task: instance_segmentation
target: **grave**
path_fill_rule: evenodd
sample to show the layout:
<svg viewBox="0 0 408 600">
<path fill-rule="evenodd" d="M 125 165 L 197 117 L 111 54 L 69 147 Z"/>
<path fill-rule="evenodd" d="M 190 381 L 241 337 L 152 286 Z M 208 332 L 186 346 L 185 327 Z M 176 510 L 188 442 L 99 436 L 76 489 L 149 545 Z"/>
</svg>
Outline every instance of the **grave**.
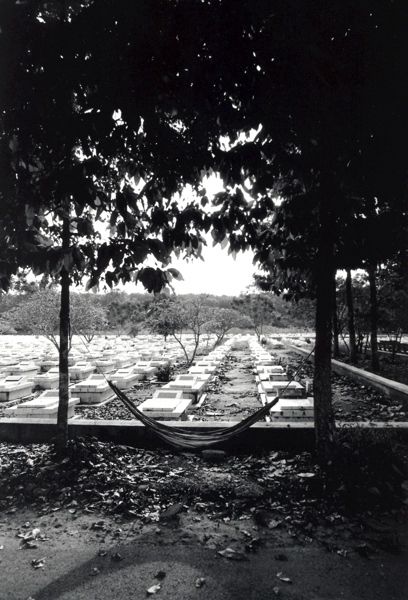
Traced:
<svg viewBox="0 0 408 600">
<path fill-rule="evenodd" d="M 157 371 L 157 367 L 151 366 L 149 362 L 147 361 L 138 361 L 132 368 L 133 372 L 136 373 L 140 374 L 144 376 L 144 378 L 149 378 L 154 376 Z"/>
<path fill-rule="evenodd" d="M 260 382 L 267 381 L 286 381 L 287 383 L 288 379 L 287 374 L 284 372 L 275 372 L 271 373 L 267 371 L 261 371 L 258 375 L 257 377 L 258 381 L 262 381 Z"/>
<path fill-rule="evenodd" d="M 75 393 L 80 399 L 81 404 L 87 404 L 98 405 L 106 402 L 114 397 L 114 393 L 103 375 L 94 374 L 86 379 L 75 384 L 72 388 Z"/>
<path fill-rule="evenodd" d="M 190 373 L 177 376 L 174 380 L 164 385 L 161 389 L 182 390 L 184 398 L 190 398 L 195 405 L 206 389 L 210 376 L 211 375 L 202 375 L 198 376 Z"/>
<path fill-rule="evenodd" d="M 136 382 L 141 380 L 143 376 L 142 374 L 134 372 L 132 367 L 123 368 L 119 369 L 114 373 L 110 377 L 113 383 L 120 388 L 128 388 L 133 386 Z"/>
<path fill-rule="evenodd" d="M 2 380 L 0 380 L 0 402 L 6 402 L 26 397 L 31 395 L 32 391 L 33 383 L 22 376 L 14 375 L 16 376 L 8 376 Z"/>
<path fill-rule="evenodd" d="M 113 359 L 107 358 L 99 358 L 95 360 L 95 365 L 98 372 L 103 373 L 110 373 L 115 370 L 115 362 Z"/>
<path fill-rule="evenodd" d="M 59 367 L 53 367 L 45 373 L 38 374 L 34 376 L 34 385 L 41 387 L 43 389 L 48 389 L 46 390 L 52 389 L 58 386 L 59 382 Z"/>
<path fill-rule="evenodd" d="M 18 364 L 18 362 L 16 358 L 11 356 L 5 357 L 3 356 L 0 360 L 0 373 L 1 373 L 3 377 L 5 377 L 11 374 L 11 369 Z"/>
<path fill-rule="evenodd" d="M 306 392 L 305 387 L 299 383 L 295 381 L 290 382 L 284 381 L 262 381 L 260 384 L 260 392 L 264 393 L 268 396 L 274 396 L 279 395 L 283 398 L 305 398 Z"/>
<path fill-rule="evenodd" d="M 183 393 L 175 390 L 164 390 L 162 389 L 155 393 L 154 397 L 143 402 L 138 408 L 141 411 L 147 415 L 157 419 L 178 419 L 186 417 L 185 413 L 191 404 L 191 399 L 183 397 Z"/>
<path fill-rule="evenodd" d="M 9 371 L 11 376 L 23 376 L 27 378 L 31 378 L 32 379 L 34 375 L 38 372 L 39 367 L 35 363 L 26 361 L 22 361 L 18 364 L 10 367 Z"/>
<path fill-rule="evenodd" d="M 59 396 L 58 390 L 48 390 L 34 399 L 5 409 L 5 414 L 11 417 L 22 418 L 57 419 Z M 79 398 L 70 398 L 68 401 L 68 419 L 73 418 L 74 416 L 75 405 L 79 403 Z"/>
<path fill-rule="evenodd" d="M 159 358 L 154 358 L 149 361 L 150 366 L 158 369 L 159 368 L 163 368 L 169 365 L 170 364 L 170 360 L 169 359 Z"/>
<path fill-rule="evenodd" d="M 84 362 L 78 362 L 70 368 L 69 372 L 71 381 L 76 382 L 86 379 L 89 376 L 95 372 L 95 366 L 88 362 L 82 361 Z"/>
<path fill-rule="evenodd" d="M 39 361 L 40 371 L 41 372 L 46 372 L 51 368 L 59 365 L 59 361 L 58 357 L 52 357 L 48 354 L 47 354 Z"/>
<path fill-rule="evenodd" d="M 262 379 L 272 374 L 285 374 L 285 372 L 284 368 L 280 365 L 273 365 L 269 366 L 261 365 L 257 365 L 256 367 L 256 371 L 261 380 Z"/>
<path fill-rule="evenodd" d="M 271 366 L 278 365 L 278 359 L 268 354 L 256 354 L 254 358 L 255 363 L 260 366 Z"/>
<path fill-rule="evenodd" d="M 188 373 L 197 374 L 211 374 L 211 375 L 215 373 L 217 369 L 217 366 L 212 365 L 208 363 L 201 361 L 195 364 L 188 369 Z"/>
<path fill-rule="evenodd" d="M 314 402 L 312 397 L 299 399 L 280 399 L 276 405 L 271 408 L 270 413 L 271 419 L 275 421 L 284 420 L 282 421 L 293 420 L 313 420 L 314 416 Z"/>
</svg>

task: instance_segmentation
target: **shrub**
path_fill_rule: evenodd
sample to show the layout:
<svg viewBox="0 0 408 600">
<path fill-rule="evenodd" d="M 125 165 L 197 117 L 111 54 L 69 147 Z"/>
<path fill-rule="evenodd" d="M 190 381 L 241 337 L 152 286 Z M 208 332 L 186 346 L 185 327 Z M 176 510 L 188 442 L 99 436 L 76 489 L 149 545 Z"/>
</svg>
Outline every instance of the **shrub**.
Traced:
<svg viewBox="0 0 408 600">
<path fill-rule="evenodd" d="M 166 365 L 159 367 L 156 376 L 158 381 L 161 382 L 169 382 L 172 376 L 173 372 L 173 368 L 170 364 L 166 364 Z"/>
</svg>

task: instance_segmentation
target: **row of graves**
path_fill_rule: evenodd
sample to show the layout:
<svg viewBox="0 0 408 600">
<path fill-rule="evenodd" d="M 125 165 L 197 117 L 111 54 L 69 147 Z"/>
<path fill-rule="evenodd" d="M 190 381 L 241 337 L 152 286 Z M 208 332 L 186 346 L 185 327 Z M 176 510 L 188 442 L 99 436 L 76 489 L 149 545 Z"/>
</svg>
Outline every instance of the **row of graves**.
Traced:
<svg viewBox="0 0 408 600">
<path fill-rule="evenodd" d="M 68 418 L 75 417 L 75 405 L 87 405 L 100 406 L 114 398 L 114 393 L 108 383 L 108 378 L 122 389 L 128 389 L 140 381 L 153 378 L 159 368 L 174 362 L 180 358 L 180 352 L 174 347 L 164 346 L 161 339 L 156 336 L 122 337 L 100 336 L 87 346 L 79 339 L 74 338 L 69 357 L 70 398 Z M 57 416 L 59 397 L 59 363 L 57 351 L 43 338 L 31 336 L 0 336 L 0 404 L 4 409 L 4 415 L 8 417 L 55 420 Z"/>
<path fill-rule="evenodd" d="M 69 375 L 70 381 L 68 418 L 75 418 L 75 406 L 82 405 L 97 407 L 108 402 L 115 396 L 107 380 L 109 380 L 123 390 L 128 390 L 145 380 L 154 380 L 159 368 L 174 364 L 183 359 L 177 342 L 163 344 L 162 337 L 141 335 L 136 338 L 99 336 L 86 347 L 82 340 L 74 338 L 69 357 Z M 0 404 L 4 409 L 4 416 L 21 419 L 26 418 L 37 420 L 57 420 L 59 394 L 58 390 L 59 378 L 58 354 L 44 338 L 31 336 L 0 336 Z M 203 358 L 198 358 L 186 373 L 180 375 L 154 392 L 151 398 L 139 405 L 138 409 L 157 419 L 187 419 L 190 412 L 202 406 L 207 388 L 228 353 L 230 343 L 226 342 L 223 347 L 218 348 Z M 187 351 L 193 344 L 193 340 L 186 336 Z"/>
<path fill-rule="evenodd" d="M 290 382 L 278 356 L 272 350 L 282 348 L 287 340 L 268 338 L 268 349 L 252 335 L 235 335 L 205 356 L 198 357 L 190 368 L 153 392 L 151 397 L 138 406 L 139 410 L 154 418 L 162 420 L 187 420 L 204 403 L 208 387 L 232 349 L 243 347 L 249 349 L 253 362 L 260 401 L 264 404 L 279 395 L 281 400 L 271 409 L 268 420 L 276 421 L 289 420 L 307 420 L 313 418 L 313 398 L 308 396 L 307 389 L 297 381 Z M 184 359 L 176 342 L 164 343 L 161 337 L 141 335 L 133 339 L 128 336 L 97 336 L 89 346 L 74 336 L 69 361 L 70 393 L 68 418 L 75 418 L 75 408 L 78 404 L 98 407 L 108 402 L 115 396 L 107 380 L 113 381 L 121 390 L 129 390 L 143 381 L 154 379 L 159 369 Z M 58 353 L 44 338 L 31 336 L 0 336 L 0 406 L 4 407 L 4 416 L 20 418 L 56 420 L 59 400 L 58 386 L 59 382 Z M 186 337 L 187 348 L 194 342 Z M 303 345 L 308 343 L 298 337 L 297 342 Z"/>
<path fill-rule="evenodd" d="M 219 370 L 229 353 L 232 340 L 228 340 L 222 345 L 210 352 L 204 357 L 197 358 L 185 374 L 180 374 L 154 392 L 153 396 L 138 406 L 139 410 L 152 417 L 161 420 L 186 420 L 193 416 L 195 411 L 203 405 L 209 384 L 216 377 Z"/>
<path fill-rule="evenodd" d="M 310 388 L 309 384 L 303 385 L 298 381 L 294 380 L 289 381 L 287 373 L 282 365 L 279 357 L 266 350 L 254 337 L 248 339 L 249 347 L 253 361 L 258 394 L 263 405 L 268 403 L 278 396 L 280 400 L 270 409 L 270 417 L 266 417 L 266 421 L 308 421 L 313 420 L 314 408 L 313 396 L 309 395 Z M 281 341 L 275 341 L 275 348 L 283 347 Z M 273 347 L 274 343 L 272 339 L 272 344 L 268 345 Z"/>
</svg>

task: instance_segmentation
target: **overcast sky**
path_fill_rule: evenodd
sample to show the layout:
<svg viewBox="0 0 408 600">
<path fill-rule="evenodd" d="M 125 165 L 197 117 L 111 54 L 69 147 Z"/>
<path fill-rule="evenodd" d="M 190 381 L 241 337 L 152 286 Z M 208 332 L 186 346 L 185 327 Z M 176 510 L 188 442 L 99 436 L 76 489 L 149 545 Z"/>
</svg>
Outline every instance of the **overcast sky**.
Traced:
<svg viewBox="0 0 408 600">
<path fill-rule="evenodd" d="M 179 270 L 183 277 L 183 281 L 173 280 L 172 284 L 177 294 L 194 293 L 192 294 L 207 293 L 218 295 L 238 295 L 253 283 L 253 274 L 255 269 L 252 263 L 253 253 L 249 251 L 237 254 L 236 260 L 218 245 L 213 247 L 210 241 L 208 245 L 204 247 L 203 252 L 204 262 L 198 259 L 187 261 L 182 259 L 174 260 L 169 267 L 173 267 Z M 145 291 L 141 284 L 126 284 L 122 289 L 129 293 L 136 292 L 141 293 Z"/>
<path fill-rule="evenodd" d="M 209 245 L 203 249 L 204 262 L 200 260 L 196 260 L 188 262 L 181 260 L 175 261 L 171 264 L 182 273 L 184 281 L 174 281 L 174 288 L 177 293 L 209 293 L 219 295 L 237 295 L 244 291 L 247 286 L 251 285 L 254 268 L 252 264 L 253 252 L 239 253 L 235 260 L 227 253 L 227 249 L 222 250 L 219 245 L 213 247 Z"/>
</svg>

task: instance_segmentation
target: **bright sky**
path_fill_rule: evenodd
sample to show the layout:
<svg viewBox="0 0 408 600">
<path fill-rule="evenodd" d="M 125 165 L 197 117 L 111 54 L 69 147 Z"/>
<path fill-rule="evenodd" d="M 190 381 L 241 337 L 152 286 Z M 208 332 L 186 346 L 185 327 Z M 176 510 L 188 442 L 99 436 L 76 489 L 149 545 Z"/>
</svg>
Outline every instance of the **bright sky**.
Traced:
<svg viewBox="0 0 408 600">
<path fill-rule="evenodd" d="M 172 285 L 176 294 L 185 294 L 190 293 L 194 294 L 207 293 L 218 295 L 238 295 L 253 283 L 253 275 L 255 268 L 252 263 L 253 253 L 249 251 L 238 253 L 235 259 L 227 253 L 227 247 L 223 250 L 219 245 L 214 246 L 208 241 L 208 246 L 204 246 L 203 253 L 204 262 L 198 259 L 191 260 L 175 259 L 169 266 L 177 269 L 183 275 L 183 281 L 173 280 Z M 122 287 L 127 293 L 137 292 L 142 294 L 145 290 L 141 284 L 136 285 L 129 283 Z"/>
<path fill-rule="evenodd" d="M 181 260 L 175 261 L 172 265 L 182 273 L 184 281 L 176 281 L 172 282 L 175 292 L 180 294 L 189 293 L 209 293 L 217 295 L 239 295 L 245 288 L 253 283 L 254 267 L 252 263 L 253 253 L 248 251 L 237 255 L 235 259 L 218 245 L 205 247 L 203 251 L 204 262 L 200 260 L 196 260 L 188 262 Z"/>
</svg>

